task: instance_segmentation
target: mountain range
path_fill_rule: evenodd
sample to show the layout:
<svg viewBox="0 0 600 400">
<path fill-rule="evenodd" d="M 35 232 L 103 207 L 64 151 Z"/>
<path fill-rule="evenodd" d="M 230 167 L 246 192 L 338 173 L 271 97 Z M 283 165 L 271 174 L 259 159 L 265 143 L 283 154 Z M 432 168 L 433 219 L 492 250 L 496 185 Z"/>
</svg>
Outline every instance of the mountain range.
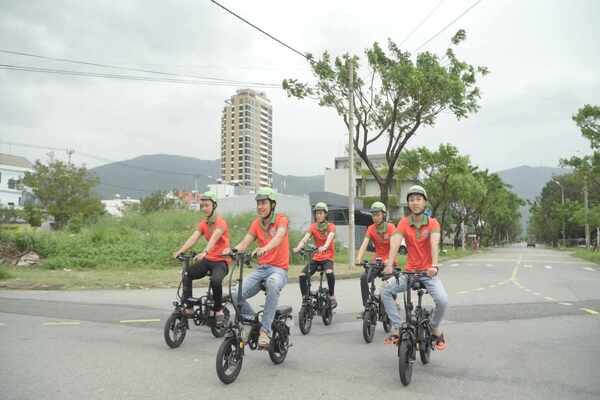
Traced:
<svg viewBox="0 0 600 400">
<path fill-rule="evenodd" d="M 155 191 L 176 189 L 187 190 L 205 190 L 207 184 L 215 183 L 220 173 L 220 160 L 201 160 L 196 158 L 162 154 L 140 156 L 130 160 L 112 163 L 94 168 L 90 171 L 100 178 L 100 183 L 95 190 L 102 199 L 113 199 L 117 193 L 123 198 L 128 196 L 132 198 L 141 198 Z M 566 169 L 547 167 L 520 166 L 497 172 L 504 182 L 510 185 L 514 193 L 526 200 L 533 201 L 540 193 L 545 184 L 554 176 L 558 176 L 570 172 Z M 324 190 L 324 175 L 304 176 L 283 175 L 273 172 L 273 187 L 281 193 L 300 195 Z M 529 212 L 529 204 L 521 209 L 523 223 L 525 230 Z"/>
</svg>

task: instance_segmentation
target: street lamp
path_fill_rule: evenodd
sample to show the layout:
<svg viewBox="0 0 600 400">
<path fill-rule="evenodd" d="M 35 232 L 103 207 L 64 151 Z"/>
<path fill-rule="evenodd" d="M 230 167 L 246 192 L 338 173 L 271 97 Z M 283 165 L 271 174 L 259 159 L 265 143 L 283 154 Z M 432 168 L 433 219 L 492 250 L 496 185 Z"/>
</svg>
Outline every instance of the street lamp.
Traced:
<svg viewBox="0 0 600 400">
<path fill-rule="evenodd" d="M 552 178 L 552 182 L 556 183 L 560 188 L 561 192 L 561 194 L 563 213 L 564 213 L 565 198 L 564 194 L 564 190 L 563 186 L 559 181 L 554 178 Z M 566 234 L 565 219 L 563 214 L 562 228 L 562 232 L 563 246 L 566 246 Z"/>
</svg>

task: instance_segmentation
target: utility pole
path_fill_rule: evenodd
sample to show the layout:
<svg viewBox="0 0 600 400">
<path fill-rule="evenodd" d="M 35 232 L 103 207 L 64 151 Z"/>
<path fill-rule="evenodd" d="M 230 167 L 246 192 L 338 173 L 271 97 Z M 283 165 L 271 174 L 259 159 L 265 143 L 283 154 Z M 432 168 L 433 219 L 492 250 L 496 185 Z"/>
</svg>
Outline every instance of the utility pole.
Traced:
<svg viewBox="0 0 600 400">
<path fill-rule="evenodd" d="M 66 152 L 68 156 L 68 163 L 70 166 L 72 158 L 72 154 L 74 154 L 75 150 L 71 149 L 67 149 Z"/>
<path fill-rule="evenodd" d="M 562 232 L 563 246 L 566 246 L 566 225 L 564 213 L 565 207 L 564 209 L 565 204 L 565 200 L 564 189 L 563 185 L 557 180 L 556 179 L 552 179 L 552 181 L 556 183 L 560 187 L 561 191 L 561 200 L 563 217 L 562 220 Z"/>
<path fill-rule="evenodd" d="M 352 59 L 350 58 L 348 62 L 349 76 L 349 96 L 348 137 L 348 158 L 349 164 L 348 181 L 348 210 L 349 220 L 348 224 L 349 230 L 348 244 L 349 266 L 353 265 L 355 261 L 355 248 L 354 203 L 355 188 L 354 167 L 353 123 L 353 115 L 354 111 L 353 102 L 353 68 Z"/>
<path fill-rule="evenodd" d="M 589 248 L 591 243 L 590 242 L 590 227 L 588 219 L 589 206 L 588 201 L 588 189 L 587 176 L 585 176 L 584 179 L 584 197 L 585 219 L 585 232 L 586 248 Z"/>
</svg>

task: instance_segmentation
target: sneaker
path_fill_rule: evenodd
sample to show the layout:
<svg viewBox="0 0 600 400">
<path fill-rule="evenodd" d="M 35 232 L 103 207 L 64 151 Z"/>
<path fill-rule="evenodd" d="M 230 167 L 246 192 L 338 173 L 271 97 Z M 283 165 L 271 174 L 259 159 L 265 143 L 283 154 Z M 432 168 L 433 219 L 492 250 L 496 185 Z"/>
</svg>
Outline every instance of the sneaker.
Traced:
<svg viewBox="0 0 600 400">
<path fill-rule="evenodd" d="M 389 335 L 385 340 L 384 338 L 384 344 L 397 344 L 399 340 L 399 328 L 392 328 Z"/>
<path fill-rule="evenodd" d="M 444 336 L 443 332 L 442 334 L 438 336 L 432 335 L 433 339 L 434 346 L 436 350 L 441 351 L 445 350 L 447 346 Z"/>
<path fill-rule="evenodd" d="M 330 298 L 331 307 L 332 309 L 337 307 L 338 303 L 337 305 L 337 301 L 335 297 L 336 296 L 331 295 Z"/>
<path fill-rule="evenodd" d="M 259 347 L 264 348 L 268 348 L 270 344 L 270 340 L 271 340 L 266 331 L 262 330 L 261 329 L 259 336 L 258 343 Z"/>
</svg>

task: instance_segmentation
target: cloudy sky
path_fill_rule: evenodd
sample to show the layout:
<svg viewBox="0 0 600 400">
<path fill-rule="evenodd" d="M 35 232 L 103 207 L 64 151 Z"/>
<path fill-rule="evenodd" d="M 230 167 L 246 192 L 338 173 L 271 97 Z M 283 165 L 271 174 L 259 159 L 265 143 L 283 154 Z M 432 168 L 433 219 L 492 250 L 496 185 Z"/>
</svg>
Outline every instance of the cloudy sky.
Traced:
<svg viewBox="0 0 600 400">
<path fill-rule="evenodd" d="M 422 130 L 409 146 L 437 147 L 442 142 L 452 142 L 478 166 L 495 171 L 523 165 L 556 166 L 560 157 L 589 150 L 570 118 L 585 103 L 600 104 L 600 23 L 600 2 L 593 0 L 483 1 L 422 49 L 442 54 L 455 30 L 464 27 L 469 38 L 457 49 L 458 56 L 473 64 L 487 66 L 492 72 L 481 81 L 481 110 L 467 120 L 457 121 L 449 115 L 442 116 L 434 127 Z M 279 83 L 285 78 L 298 78 L 311 82 L 312 76 L 306 62 L 298 55 L 262 35 L 207 0 L 150 1 L 37 1 L 1 0 L 0 5 L 0 49 L 98 63 L 247 82 Z M 77 152 L 112 160 L 123 160 L 146 154 L 166 153 L 215 160 L 219 155 L 220 114 L 224 103 L 240 86 L 212 86 L 83 77 L 0 69 L 0 141 L 33 144 L 37 146 L 75 149 L 74 161 L 94 167 L 102 163 Z M 362 56 L 365 48 L 390 38 L 412 52 L 477 1 L 471 0 L 388 1 L 308 1 L 302 2 L 222 0 L 223 4 L 302 52 L 319 53 L 327 49 L 334 55 L 351 52 Z M 333 110 L 320 108 L 315 101 L 290 99 L 281 89 L 267 88 L 266 92 L 274 107 L 274 134 L 273 167 L 277 173 L 300 175 L 322 174 L 325 167 L 333 166 L 333 155 L 344 155 L 345 127 Z M 132 71 L 71 64 L 0 53 L 0 64 L 52 69 L 135 76 L 150 75 Z M 30 159 L 45 158 L 46 151 L 0 144 L 0 152 L 24 155 Z M 436 12 L 406 40 L 407 36 L 433 8 Z M 64 152 L 56 152 L 57 157 L 65 158 Z"/>
</svg>

